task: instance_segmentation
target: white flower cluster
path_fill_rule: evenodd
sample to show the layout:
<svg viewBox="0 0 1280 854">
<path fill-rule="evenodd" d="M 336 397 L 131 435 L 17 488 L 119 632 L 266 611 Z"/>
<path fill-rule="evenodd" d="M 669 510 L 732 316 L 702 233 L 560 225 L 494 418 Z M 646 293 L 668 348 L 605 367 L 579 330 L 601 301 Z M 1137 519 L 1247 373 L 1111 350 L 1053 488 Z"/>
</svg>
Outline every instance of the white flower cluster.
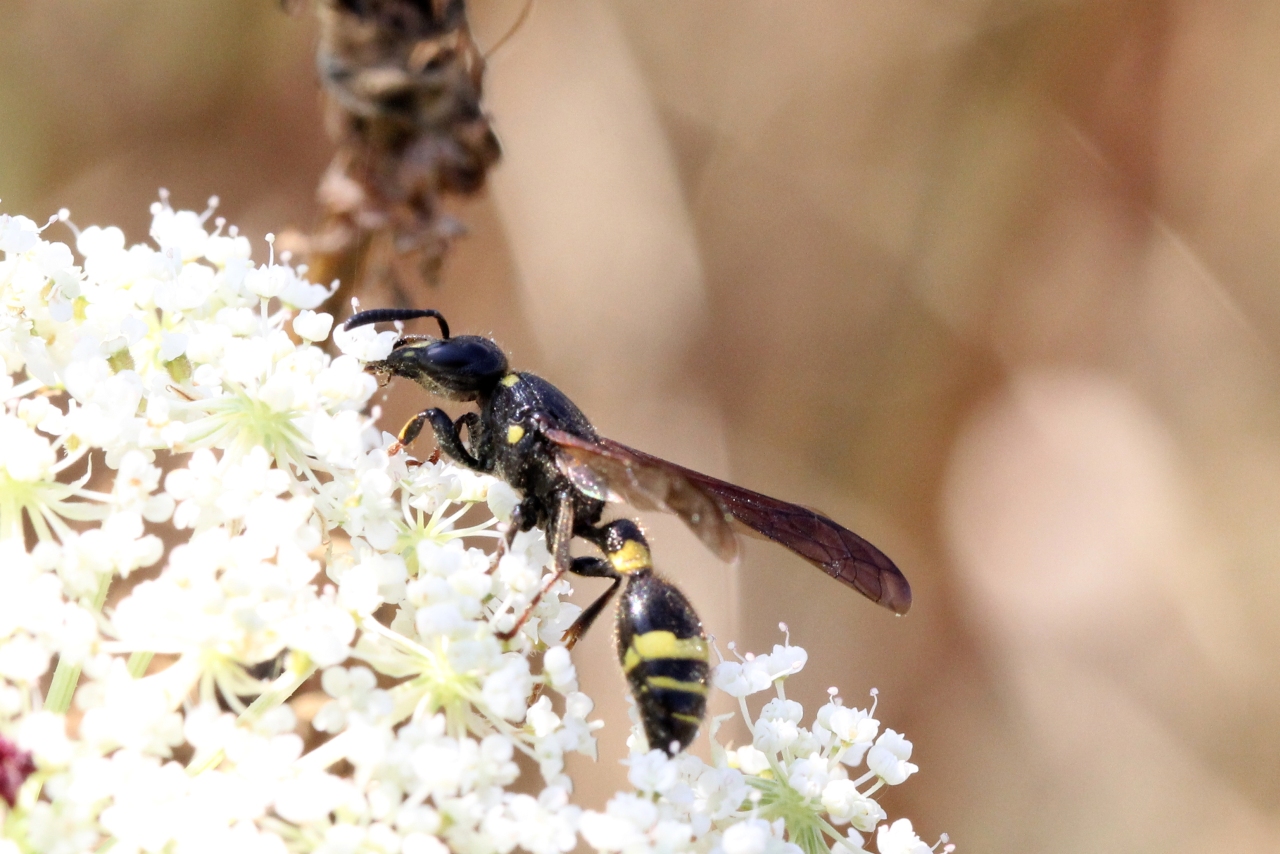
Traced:
<svg viewBox="0 0 1280 854">
<path fill-rule="evenodd" d="M 713 854 L 817 854 L 865 851 L 863 833 L 874 833 L 879 854 L 924 854 L 936 850 L 954 850 L 945 838 L 932 847 L 921 841 L 907 818 L 883 825 L 886 814 L 871 796 L 883 786 L 900 784 L 918 769 L 908 761 L 913 745 L 892 729 L 880 733 L 874 705 L 866 710 L 845 707 L 834 687 L 809 728 L 802 727 L 803 707 L 785 697 L 784 680 L 804 667 L 808 653 L 788 642 L 767 654 L 721 663 L 712 674 L 714 686 L 739 699 L 741 712 L 752 733 L 752 744 L 724 750 L 714 737 L 721 718 L 712 723 L 712 765 L 686 753 L 670 759 L 660 751 L 631 754 L 629 779 L 637 792 L 613 797 L 604 814 L 587 812 L 580 821 L 583 837 L 598 850 L 634 854 L 641 852 L 709 851 Z M 771 688 L 777 693 L 753 720 L 745 697 Z M 852 781 L 848 772 L 865 762 L 868 771 Z M 633 728 L 633 749 L 644 743 L 641 731 Z"/>
<path fill-rule="evenodd" d="M 0 657 L 0 854 L 23 852 L 326 852 L 560 854 L 584 839 L 598 850 L 760 854 L 775 851 L 861 850 L 862 837 L 886 817 L 869 795 L 912 774 L 909 742 L 833 698 L 808 731 L 780 686 L 804 661 L 798 647 L 719 667 L 716 684 L 738 697 L 775 685 L 779 694 L 752 724 L 754 743 L 729 752 L 713 744 L 713 766 L 687 755 L 632 753 L 632 793 L 617 795 L 602 814 L 573 806 L 565 754 L 595 755 L 594 720 L 560 636 L 580 611 L 562 600 L 566 582 L 551 588 L 512 641 L 497 639 L 545 583 L 550 557 L 540 532 L 519 535 L 498 563 L 475 544 L 497 537 L 517 498 L 508 486 L 449 465 L 410 461 L 362 412 L 377 385 L 361 362 L 385 357 L 395 336 L 365 328 L 335 335 L 336 359 L 315 345 L 329 338 L 333 318 L 315 310 L 330 294 L 287 262 L 253 265 L 248 241 L 207 212 L 174 211 L 165 200 L 153 207 L 152 245 L 127 246 L 120 229 L 91 227 L 75 233 L 75 253 L 25 217 L 0 217 Z M 928 851 L 904 821 L 878 827 L 880 854 Z M 518 753 L 539 769 L 538 783 L 521 778 Z M 527 656 L 545 649 L 537 674 Z M 848 778 L 865 757 L 868 773 Z"/>
</svg>

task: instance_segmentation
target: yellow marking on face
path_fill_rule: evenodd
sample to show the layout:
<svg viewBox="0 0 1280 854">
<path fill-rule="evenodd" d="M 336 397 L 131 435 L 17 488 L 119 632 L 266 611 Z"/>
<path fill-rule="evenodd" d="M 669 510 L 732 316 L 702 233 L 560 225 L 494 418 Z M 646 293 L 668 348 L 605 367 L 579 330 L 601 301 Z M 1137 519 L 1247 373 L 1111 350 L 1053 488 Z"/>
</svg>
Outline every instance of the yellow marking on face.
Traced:
<svg viewBox="0 0 1280 854">
<path fill-rule="evenodd" d="M 618 551 L 607 556 L 616 572 L 627 574 L 651 569 L 652 565 L 650 552 L 646 545 L 636 540 L 627 540 Z"/>
<path fill-rule="evenodd" d="M 508 427 L 506 439 L 508 444 L 516 445 L 524 436 L 526 431 L 521 425 L 513 424 Z"/>
<path fill-rule="evenodd" d="M 650 688 L 672 690 L 705 696 L 707 692 L 707 686 L 699 682 L 685 681 L 666 676 L 650 676 L 645 681 Z"/>
<path fill-rule="evenodd" d="M 697 716 L 683 713 L 674 712 L 670 715 L 674 719 L 698 725 L 701 723 L 701 719 Z"/>
<path fill-rule="evenodd" d="M 508 388 L 513 386 L 519 382 L 520 378 L 518 374 L 513 373 L 505 376 L 500 380 L 500 384 Z"/>
<path fill-rule="evenodd" d="M 706 661 L 709 657 L 707 641 L 702 637 L 677 638 L 674 633 L 664 630 L 656 630 L 634 636 L 628 651 L 628 656 L 633 649 L 640 660 L 652 660 L 673 659 Z"/>
</svg>

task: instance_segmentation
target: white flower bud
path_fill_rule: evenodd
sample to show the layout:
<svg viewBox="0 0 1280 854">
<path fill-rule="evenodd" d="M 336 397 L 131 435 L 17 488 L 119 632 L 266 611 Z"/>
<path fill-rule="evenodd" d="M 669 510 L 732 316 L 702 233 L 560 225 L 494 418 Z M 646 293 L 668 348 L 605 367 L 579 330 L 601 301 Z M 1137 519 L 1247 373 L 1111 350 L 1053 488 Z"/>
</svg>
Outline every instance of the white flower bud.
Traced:
<svg viewBox="0 0 1280 854">
<path fill-rule="evenodd" d="M 867 754 L 867 767 L 889 785 L 898 785 L 918 770 L 917 766 L 907 761 L 911 755 L 913 745 L 893 729 L 887 729 Z"/>
<path fill-rule="evenodd" d="M 765 854 L 772 837 L 768 823 L 760 819 L 747 819 L 731 826 L 724 832 L 721 843 L 724 854 Z"/>
<path fill-rule="evenodd" d="M 355 358 L 362 362 L 378 361 L 386 358 L 399 336 L 395 331 L 377 332 L 371 324 L 348 330 L 339 325 L 333 332 L 333 341 L 342 353 Z"/>
<path fill-rule="evenodd" d="M 737 766 L 744 774 L 759 775 L 770 768 L 769 760 L 766 754 L 751 745 L 745 745 L 732 752 Z"/>
<path fill-rule="evenodd" d="M 761 665 L 759 658 L 751 661 L 741 663 L 730 661 L 723 662 L 716 667 L 711 675 L 713 685 L 731 696 L 742 697 L 767 689 L 772 683 L 766 668 Z"/>
<path fill-rule="evenodd" d="M 878 823 L 886 818 L 886 814 L 876 801 L 859 793 L 854 782 L 846 779 L 831 780 L 822 791 L 822 802 L 834 823 L 839 825 L 849 823 L 858 830 L 869 833 Z"/>
<path fill-rule="evenodd" d="M 799 759 L 792 763 L 788 770 L 787 782 L 790 787 L 805 798 L 815 798 L 822 794 L 830 778 L 826 760 L 820 756 L 814 756 Z"/>
<path fill-rule="evenodd" d="M 807 662 L 807 651 L 800 647 L 787 645 L 775 645 L 770 656 L 761 656 L 762 660 L 767 658 L 770 680 L 786 677 L 800 671 Z"/>
<path fill-rule="evenodd" d="M 576 692 L 578 685 L 576 671 L 569 654 L 568 650 L 561 646 L 549 648 L 543 657 L 543 670 L 553 689 L 562 694 Z"/>
<path fill-rule="evenodd" d="M 187 334 L 166 332 L 161 334 L 161 344 L 159 355 L 161 361 L 168 362 L 178 358 L 187 350 L 188 338 Z"/>
<path fill-rule="evenodd" d="M 277 265 L 254 268 L 246 273 L 243 284 L 246 290 L 263 299 L 270 299 L 279 295 L 284 289 L 292 277 L 292 272 L 287 268 Z"/>
<path fill-rule="evenodd" d="M 437 837 L 415 832 L 405 836 L 401 844 L 401 854 L 449 854 L 449 849 Z"/>
<path fill-rule="evenodd" d="M 327 313 L 319 313 L 309 310 L 302 310 L 292 323 L 295 331 L 302 339 L 315 342 L 325 340 L 328 336 L 333 324 L 333 316 Z"/>
<path fill-rule="evenodd" d="M 365 615 L 372 614 L 383 602 L 379 592 L 379 579 L 372 566 L 362 564 L 351 568 L 342 575 L 338 587 L 338 603 L 354 613 Z"/>
<path fill-rule="evenodd" d="M 669 790 L 678 782 L 679 774 L 677 765 L 661 750 L 654 749 L 644 754 L 635 754 L 630 757 L 628 779 L 635 788 L 642 792 L 650 792 L 663 793 Z"/>
<path fill-rule="evenodd" d="M 490 674 L 485 678 L 482 689 L 482 696 L 485 703 L 499 717 L 512 721 L 519 721 L 524 717 L 526 710 L 526 699 L 532 689 L 532 678 L 529 671 L 527 660 L 520 656 L 508 656 L 502 668 Z"/>
<path fill-rule="evenodd" d="M 777 754 L 788 748 L 797 740 L 799 734 L 797 725 L 787 720 L 761 720 L 756 724 L 753 742 L 755 747 L 767 754 Z"/>
<path fill-rule="evenodd" d="M 919 838 L 914 831 L 910 820 L 904 818 L 896 821 L 889 825 L 882 825 L 878 830 L 876 839 L 877 849 L 881 854 L 930 854 L 931 848 Z"/>
<path fill-rule="evenodd" d="M 776 698 L 764 704 L 760 714 L 760 718 L 775 721 L 784 721 L 795 724 L 799 723 L 803 716 L 803 708 L 798 702 Z"/>
<path fill-rule="evenodd" d="M 491 484 L 488 488 L 486 500 L 492 514 L 500 521 L 509 522 L 515 507 L 520 503 L 520 496 L 506 482 L 498 481 Z"/>
<path fill-rule="evenodd" d="M 527 725 L 532 728 L 535 737 L 543 738 L 555 731 L 560 725 L 560 718 L 552 711 L 550 698 L 544 695 L 532 706 L 528 710 L 525 720 Z"/>
</svg>

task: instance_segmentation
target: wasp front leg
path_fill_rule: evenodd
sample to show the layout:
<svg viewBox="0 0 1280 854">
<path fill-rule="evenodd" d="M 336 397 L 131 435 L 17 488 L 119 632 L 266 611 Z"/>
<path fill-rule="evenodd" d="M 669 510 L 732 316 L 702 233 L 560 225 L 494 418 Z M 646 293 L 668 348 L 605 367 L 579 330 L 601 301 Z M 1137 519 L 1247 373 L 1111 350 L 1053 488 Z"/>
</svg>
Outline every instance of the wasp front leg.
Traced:
<svg viewBox="0 0 1280 854">
<path fill-rule="evenodd" d="M 470 453 L 461 436 L 461 432 L 464 427 L 472 438 L 481 423 L 477 413 L 466 413 L 454 421 L 440 408 L 432 408 L 422 412 L 406 423 L 400 432 L 397 442 L 393 444 L 389 451 L 392 456 L 398 453 L 410 444 L 418 437 L 426 423 L 430 422 L 439 450 L 452 459 L 461 464 L 476 471 L 487 471 L 483 463 Z"/>
</svg>

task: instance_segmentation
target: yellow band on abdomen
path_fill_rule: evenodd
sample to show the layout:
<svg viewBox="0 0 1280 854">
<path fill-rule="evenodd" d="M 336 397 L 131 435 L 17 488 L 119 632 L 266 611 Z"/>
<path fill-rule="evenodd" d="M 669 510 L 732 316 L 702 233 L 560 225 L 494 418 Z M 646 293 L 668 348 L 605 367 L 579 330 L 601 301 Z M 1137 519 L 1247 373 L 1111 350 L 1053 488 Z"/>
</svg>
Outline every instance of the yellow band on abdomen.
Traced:
<svg viewBox="0 0 1280 854">
<path fill-rule="evenodd" d="M 624 671 L 628 672 L 643 661 L 670 659 L 707 661 L 709 657 L 707 641 L 702 637 L 677 638 L 673 632 L 662 630 L 657 630 L 634 636 L 625 654 L 623 664 Z"/>
<path fill-rule="evenodd" d="M 707 692 L 707 686 L 698 682 L 685 681 L 666 676 L 650 676 L 645 679 L 645 684 L 651 688 L 656 689 L 672 690 L 705 696 Z"/>
</svg>

